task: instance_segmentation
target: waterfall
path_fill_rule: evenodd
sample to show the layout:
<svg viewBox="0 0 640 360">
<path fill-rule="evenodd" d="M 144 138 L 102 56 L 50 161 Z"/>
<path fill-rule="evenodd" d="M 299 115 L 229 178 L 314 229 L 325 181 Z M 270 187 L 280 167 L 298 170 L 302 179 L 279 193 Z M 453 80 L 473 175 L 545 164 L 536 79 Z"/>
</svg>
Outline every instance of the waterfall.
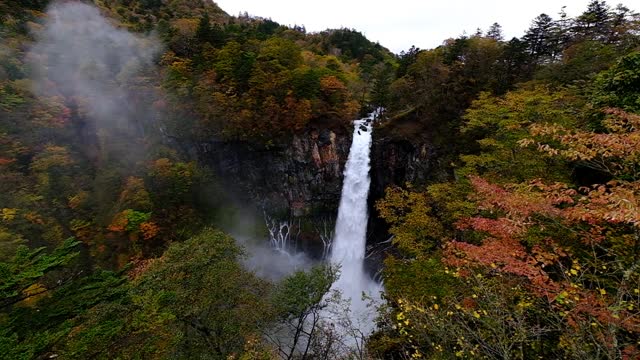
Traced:
<svg viewBox="0 0 640 360">
<path fill-rule="evenodd" d="M 313 315 L 313 319 L 306 319 L 303 325 L 305 331 L 302 340 L 295 345 L 291 344 L 287 334 L 276 334 L 278 346 L 291 346 L 293 353 L 304 352 L 313 341 L 326 341 L 333 358 L 364 358 L 366 338 L 375 330 L 374 321 L 377 309 L 368 305 L 378 299 L 382 286 L 371 278 L 364 268 L 368 214 L 367 203 L 370 185 L 370 152 L 372 141 L 373 122 L 378 113 L 377 110 L 366 118 L 354 121 L 353 140 L 345 167 L 343 185 L 336 224 L 332 235 L 330 222 L 323 221 L 321 227 L 316 228 L 324 245 L 323 258 L 327 255 L 329 262 L 340 266 L 340 275 L 324 298 L 321 312 Z M 290 269 L 301 269 L 299 258 L 303 253 L 291 253 L 293 240 L 299 236 L 291 230 L 297 227 L 288 221 L 278 221 L 269 217 L 265 211 L 265 221 L 269 234 L 271 246 L 283 259 L 274 261 L 272 256 L 266 262 L 254 257 L 252 263 L 264 265 L 254 267 L 257 271 L 268 269 L 272 271 L 273 264 L 281 264 Z M 303 257 L 304 264 L 308 265 L 309 260 Z M 336 291 L 340 293 L 341 297 L 335 296 Z M 367 296 L 364 300 L 363 293 Z"/>
<path fill-rule="evenodd" d="M 367 302 L 362 300 L 362 292 L 373 298 L 377 298 L 382 286 L 377 283 L 365 272 L 364 265 L 366 242 L 366 234 L 368 218 L 367 200 L 371 181 L 369 173 L 370 169 L 370 152 L 372 140 L 372 123 L 377 113 L 373 112 L 368 118 L 354 121 L 354 127 L 353 140 L 345 167 L 343 185 L 331 253 L 330 262 L 341 265 L 341 275 L 334 285 L 334 289 L 340 290 L 344 298 L 351 300 L 350 309 L 352 317 L 359 320 L 367 332 L 373 330 L 374 309 L 367 309 Z"/>
<path fill-rule="evenodd" d="M 264 217 L 268 233 L 269 233 L 269 238 L 272 248 L 278 251 L 288 255 L 296 253 L 295 248 L 295 242 L 300 234 L 300 220 L 298 220 L 298 225 L 290 221 L 279 221 L 269 216 L 265 211 Z M 293 234 L 291 229 L 297 229 L 297 233 Z M 293 249 L 293 253 L 289 252 Z"/>
</svg>

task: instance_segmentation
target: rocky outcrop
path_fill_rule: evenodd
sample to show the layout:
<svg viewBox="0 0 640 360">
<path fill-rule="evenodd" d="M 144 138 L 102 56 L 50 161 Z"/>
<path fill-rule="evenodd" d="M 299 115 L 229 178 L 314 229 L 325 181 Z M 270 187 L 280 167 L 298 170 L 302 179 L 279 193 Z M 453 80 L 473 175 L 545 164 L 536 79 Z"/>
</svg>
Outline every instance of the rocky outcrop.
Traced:
<svg viewBox="0 0 640 360">
<path fill-rule="evenodd" d="M 379 251 L 375 251 L 380 244 L 384 245 L 389 236 L 387 223 L 380 219 L 375 208 L 375 202 L 384 197 L 384 192 L 387 187 L 392 185 L 403 186 L 408 182 L 416 185 L 447 180 L 449 176 L 446 165 L 442 163 L 444 158 L 429 139 L 415 140 L 411 141 L 387 135 L 384 131 L 374 131 L 371 157 L 371 186 L 369 198 L 369 206 L 370 214 L 368 228 L 368 245 L 371 249 L 370 252 L 379 253 L 380 257 L 371 256 L 372 269 L 377 267 L 382 256 Z"/>
<path fill-rule="evenodd" d="M 290 146 L 272 149 L 258 149 L 246 143 L 237 143 L 223 142 L 203 144 L 200 151 L 200 158 L 215 169 L 217 173 L 239 190 L 244 192 L 253 200 L 261 203 L 272 211 L 279 213 L 289 213 L 295 217 L 309 215 L 319 210 L 336 210 L 339 202 L 342 182 L 342 173 L 348 154 L 351 138 L 346 135 L 339 136 L 333 131 L 326 129 L 319 130 L 313 129 L 301 135 L 294 136 Z"/>
<path fill-rule="evenodd" d="M 200 161 L 209 166 L 221 177 L 230 189 L 234 190 L 241 196 L 262 208 L 273 218 L 286 219 L 293 219 L 302 224 L 311 222 L 315 219 L 335 219 L 339 205 L 342 183 L 342 174 L 351 143 L 351 133 L 315 128 L 293 137 L 289 145 L 275 148 L 259 148 L 243 142 L 211 142 L 199 144 L 198 153 Z M 317 236 L 310 234 L 302 234 L 312 240 Z"/>
<path fill-rule="evenodd" d="M 406 140 L 398 140 L 387 138 L 377 138 L 374 131 L 374 141 L 372 147 L 372 177 L 371 198 L 378 198 L 382 196 L 386 187 L 390 185 L 403 185 L 408 182 L 419 184 L 436 180 L 445 180 L 447 176 L 440 161 L 440 157 L 434 147 L 426 141 L 414 143 Z"/>
</svg>

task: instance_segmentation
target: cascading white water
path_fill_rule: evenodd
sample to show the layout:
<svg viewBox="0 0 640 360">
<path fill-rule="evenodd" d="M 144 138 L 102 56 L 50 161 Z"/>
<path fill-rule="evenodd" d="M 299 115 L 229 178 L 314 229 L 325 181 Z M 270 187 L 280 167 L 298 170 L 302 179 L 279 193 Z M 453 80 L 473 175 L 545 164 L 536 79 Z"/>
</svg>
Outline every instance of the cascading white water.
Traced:
<svg viewBox="0 0 640 360">
<path fill-rule="evenodd" d="M 345 167 L 343 185 L 331 254 L 331 262 L 341 266 L 340 278 L 334 283 L 334 289 L 342 291 L 343 298 L 352 300 L 350 308 L 352 316 L 366 323 L 360 324 L 367 328 L 361 330 L 372 331 L 374 311 L 367 308 L 367 302 L 362 300 L 362 292 L 373 298 L 377 298 L 382 286 L 377 283 L 365 272 L 364 265 L 366 241 L 366 233 L 368 217 L 367 201 L 370 185 L 370 151 L 372 140 L 372 123 L 377 113 L 373 113 L 367 118 L 354 121 L 354 129 L 353 140 Z"/>
<path fill-rule="evenodd" d="M 364 258 L 365 250 L 366 232 L 368 216 L 367 207 L 367 200 L 370 184 L 370 178 L 369 174 L 370 166 L 371 126 L 365 119 L 354 121 L 354 135 L 347 162 L 345 167 L 343 185 L 331 256 L 331 261 L 345 265 L 356 263 L 361 265 Z"/>
<path fill-rule="evenodd" d="M 370 151 L 372 140 L 373 121 L 379 112 L 374 112 L 367 118 L 354 121 L 353 139 L 345 169 L 341 198 L 333 239 L 326 227 L 320 235 L 325 247 L 330 246 L 330 262 L 340 266 L 340 276 L 331 288 L 341 293 L 341 299 L 349 301 L 349 307 L 344 306 L 344 302 L 336 301 L 333 290 L 325 296 L 325 306 L 320 314 L 320 323 L 304 322 L 308 337 L 296 345 L 296 351 L 305 351 L 315 326 L 324 331 L 326 336 L 332 336 L 331 352 L 344 354 L 346 358 L 351 358 L 350 354 L 359 354 L 358 358 L 363 358 L 365 339 L 374 329 L 375 308 L 367 306 L 372 302 L 363 298 L 363 292 L 369 299 L 378 300 L 382 285 L 374 281 L 365 271 L 364 266 L 366 243 L 366 232 L 368 219 L 367 202 L 370 184 Z M 298 257 L 305 255 L 301 253 L 289 254 L 291 235 L 291 224 L 287 222 L 275 221 L 265 214 L 265 221 L 268 229 L 271 246 L 281 255 L 286 258 L 285 264 L 295 264 L 291 269 L 299 269 Z M 253 263 L 263 263 L 272 271 L 272 265 L 254 260 Z M 286 344 L 290 339 L 286 337 L 278 340 Z M 257 272 L 263 267 L 254 266 Z M 314 316 L 313 321 L 319 320 Z"/>
</svg>

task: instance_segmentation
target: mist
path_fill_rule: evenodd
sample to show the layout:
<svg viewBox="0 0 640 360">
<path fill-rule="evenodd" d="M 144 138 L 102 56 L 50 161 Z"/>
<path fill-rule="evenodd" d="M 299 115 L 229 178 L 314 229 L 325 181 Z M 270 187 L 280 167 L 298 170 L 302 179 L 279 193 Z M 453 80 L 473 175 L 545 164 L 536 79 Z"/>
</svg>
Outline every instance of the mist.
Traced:
<svg viewBox="0 0 640 360">
<path fill-rule="evenodd" d="M 303 252 L 295 251 L 293 247 L 284 249 L 273 246 L 273 241 L 267 233 L 267 227 L 266 214 L 238 199 L 227 199 L 230 211 L 233 215 L 223 224 L 217 224 L 221 229 L 231 235 L 244 250 L 246 255 L 242 262 L 245 268 L 260 277 L 273 282 L 277 282 L 297 271 L 308 270 L 319 263 Z M 298 240 L 292 235 L 292 246 Z"/>
<path fill-rule="evenodd" d="M 37 41 L 31 49 L 28 57 L 31 66 L 33 91 L 40 96 L 62 96 L 66 103 L 76 107 L 80 116 L 90 119 L 97 129 L 105 128 L 140 133 L 143 129 L 143 125 L 151 120 L 150 106 L 155 94 L 134 92 L 136 83 L 147 84 L 157 81 L 154 63 L 154 59 L 161 49 L 160 41 L 154 36 L 134 34 L 114 26 L 101 14 L 99 9 L 93 6 L 77 2 L 55 3 L 48 8 L 46 21 L 42 29 L 35 34 Z"/>
<path fill-rule="evenodd" d="M 276 282 L 286 277 L 296 271 L 309 270 L 315 263 L 305 254 L 301 252 L 291 253 L 285 251 L 273 249 L 269 244 L 268 239 L 255 239 L 245 238 L 234 235 L 240 245 L 246 249 L 248 256 L 243 262 L 245 267 L 260 277 L 272 281 Z"/>
</svg>

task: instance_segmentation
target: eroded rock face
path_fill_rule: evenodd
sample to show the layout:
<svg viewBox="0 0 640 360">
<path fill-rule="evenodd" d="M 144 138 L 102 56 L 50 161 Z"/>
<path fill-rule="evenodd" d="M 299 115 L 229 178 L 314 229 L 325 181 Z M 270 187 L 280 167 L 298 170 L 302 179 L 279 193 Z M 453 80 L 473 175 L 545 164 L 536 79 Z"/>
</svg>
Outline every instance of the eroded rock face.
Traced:
<svg viewBox="0 0 640 360">
<path fill-rule="evenodd" d="M 443 173 L 443 168 L 440 163 L 440 158 L 432 145 L 426 142 L 414 143 L 402 140 L 375 139 L 372 146 L 372 184 L 371 193 L 374 198 L 383 195 L 384 189 L 390 185 L 397 185 L 402 186 L 408 182 L 416 184 L 421 184 L 429 180 L 446 179 L 447 174 Z"/>
<path fill-rule="evenodd" d="M 197 153 L 201 162 L 211 167 L 234 195 L 253 207 L 259 213 L 263 212 L 272 222 L 290 222 L 296 249 L 305 251 L 312 256 L 321 256 L 326 250 L 326 241 L 330 239 L 340 200 L 344 168 L 351 143 L 351 134 L 347 132 L 340 133 L 329 129 L 310 129 L 304 133 L 294 136 L 288 146 L 273 148 L 258 148 L 243 142 L 210 142 L 198 144 Z"/>
<path fill-rule="evenodd" d="M 375 202 L 384 197 L 384 190 L 389 186 L 403 186 L 408 182 L 418 185 L 433 181 L 444 181 L 450 176 L 447 172 L 441 156 L 436 148 L 427 139 L 417 142 L 413 142 L 385 137 L 384 135 L 377 135 L 375 130 L 373 136 L 371 166 L 371 187 L 369 197 L 369 204 L 368 245 L 375 248 L 376 244 L 383 243 L 389 237 L 387 224 L 379 218 L 375 206 Z M 382 258 L 376 259 L 372 255 L 371 259 L 372 263 L 380 262 Z"/>
<path fill-rule="evenodd" d="M 289 216 L 294 217 L 313 216 L 336 212 L 339 204 L 342 182 L 342 172 L 347 159 L 351 140 L 351 134 L 339 134 L 329 129 L 311 129 L 305 133 L 294 136 L 289 146 L 267 149 L 256 148 L 246 143 L 234 142 L 214 142 L 201 144 L 198 151 L 200 160 L 210 166 L 234 188 L 249 199 L 281 217 Z"/>
<path fill-rule="evenodd" d="M 197 150 L 200 160 L 211 167 L 226 183 L 229 188 L 272 218 L 297 224 L 298 228 L 292 229 L 297 235 L 303 249 L 315 248 L 316 253 L 322 253 L 322 242 L 320 228 L 330 237 L 340 201 L 344 166 L 348 157 L 352 134 L 348 131 L 340 132 L 329 129 L 314 128 L 293 137 L 289 145 L 276 148 L 257 148 L 243 142 L 211 142 L 199 144 Z M 427 140 L 418 143 L 378 136 L 374 130 L 371 157 L 371 187 L 369 197 L 369 208 L 370 212 L 368 234 L 370 245 L 387 239 L 386 223 L 378 219 L 373 204 L 384 195 L 384 189 L 391 185 L 403 185 L 407 182 L 419 184 L 432 180 L 443 180 L 448 177 L 437 151 Z"/>
</svg>

